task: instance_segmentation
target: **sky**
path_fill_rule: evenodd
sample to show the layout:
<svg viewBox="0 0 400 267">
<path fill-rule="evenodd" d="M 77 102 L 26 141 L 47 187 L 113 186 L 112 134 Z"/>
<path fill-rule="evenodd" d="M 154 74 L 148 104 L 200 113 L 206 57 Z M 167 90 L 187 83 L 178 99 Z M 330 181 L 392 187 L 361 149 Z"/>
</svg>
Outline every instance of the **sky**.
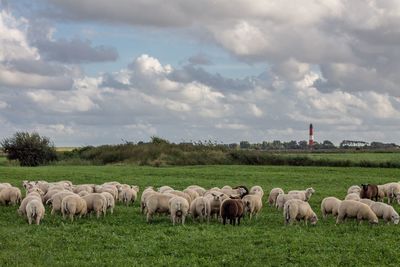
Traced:
<svg viewBox="0 0 400 267">
<path fill-rule="evenodd" d="M 34 131 L 51 138 L 57 146 L 73 146 L 115 144 L 127 141 L 147 141 L 152 136 L 159 136 L 174 142 L 209 140 L 220 143 L 273 141 L 308 140 L 308 125 L 313 122 L 315 141 L 330 140 L 337 144 L 343 139 L 400 143 L 400 2 L 395 0 L 299 0 L 295 1 L 283 0 L 219 0 L 192 1 L 188 0 L 22 0 L 18 1 L 0 0 L 0 125 L 0 140 L 18 131 Z"/>
</svg>

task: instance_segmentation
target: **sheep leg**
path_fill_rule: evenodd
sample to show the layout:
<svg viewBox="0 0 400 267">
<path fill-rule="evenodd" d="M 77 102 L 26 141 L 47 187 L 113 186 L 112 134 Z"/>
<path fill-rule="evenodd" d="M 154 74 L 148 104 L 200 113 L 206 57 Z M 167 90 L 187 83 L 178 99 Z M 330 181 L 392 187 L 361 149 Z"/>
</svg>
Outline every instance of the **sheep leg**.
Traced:
<svg viewBox="0 0 400 267">
<path fill-rule="evenodd" d="M 36 225 L 39 225 L 40 223 L 40 221 L 41 217 L 37 215 L 36 216 L 35 220 L 36 218 Z"/>
<path fill-rule="evenodd" d="M 29 225 L 33 224 L 32 223 L 32 219 L 29 215 L 28 220 Z"/>
<path fill-rule="evenodd" d="M 100 210 L 97 210 L 96 213 L 96 218 L 99 219 L 100 215 Z"/>
<path fill-rule="evenodd" d="M 182 216 L 182 225 L 186 224 L 185 223 L 185 216 Z"/>
<path fill-rule="evenodd" d="M 74 216 L 75 215 L 71 214 L 69 215 L 71 222 L 73 222 Z"/>
</svg>

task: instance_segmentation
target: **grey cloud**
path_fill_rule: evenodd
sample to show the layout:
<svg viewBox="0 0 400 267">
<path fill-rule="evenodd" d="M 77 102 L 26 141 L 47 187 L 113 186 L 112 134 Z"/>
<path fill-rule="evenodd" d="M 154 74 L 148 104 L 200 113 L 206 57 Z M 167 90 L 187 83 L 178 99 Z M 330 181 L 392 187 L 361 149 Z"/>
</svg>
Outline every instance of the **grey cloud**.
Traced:
<svg viewBox="0 0 400 267">
<path fill-rule="evenodd" d="M 213 63 L 209 57 L 206 54 L 200 53 L 197 54 L 192 56 L 188 58 L 188 62 L 193 65 L 212 65 Z"/>
</svg>

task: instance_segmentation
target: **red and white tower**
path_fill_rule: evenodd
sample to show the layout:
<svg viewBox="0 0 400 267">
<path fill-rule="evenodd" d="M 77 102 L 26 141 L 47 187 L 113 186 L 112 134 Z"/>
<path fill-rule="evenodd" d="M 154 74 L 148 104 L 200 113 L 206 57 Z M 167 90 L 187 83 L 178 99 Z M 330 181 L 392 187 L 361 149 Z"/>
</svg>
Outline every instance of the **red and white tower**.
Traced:
<svg viewBox="0 0 400 267">
<path fill-rule="evenodd" d="M 313 127 L 312 123 L 311 125 L 310 123 L 309 130 L 309 146 L 312 147 L 314 143 Z"/>
</svg>

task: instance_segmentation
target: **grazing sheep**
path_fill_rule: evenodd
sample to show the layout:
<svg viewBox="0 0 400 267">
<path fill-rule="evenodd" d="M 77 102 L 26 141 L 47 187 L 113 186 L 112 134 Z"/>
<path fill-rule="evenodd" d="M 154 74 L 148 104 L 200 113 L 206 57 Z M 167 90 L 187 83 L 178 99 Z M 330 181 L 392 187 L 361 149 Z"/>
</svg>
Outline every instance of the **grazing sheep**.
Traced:
<svg viewBox="0 0 400 267">
<path fill-rule="evenodd" d="M 109 209 L 111 214 L 113 214 L 113 210 L 115 207 L 115 200 L 113 196 L 114 195 L 112 195 L 108 192 L 103 192 L 99 194 L 103 195 L 106 199 L 106 203 L 107 209 Z"/>
<path fill-rule="evenodd" d="M 43 202 L 46 203 L 51 197 L 52 199 L 52 196 L 62 191 L 65 191 L 62 189 L 51 189 L 53 190 L 48 190 L 46 194 L 43 197 Z"/>
<path fill-rule="evenodd" d="M 307 221 L 310 221 L 311 225 L 315 225 L 317 223 L 318 219 L 317 215 L 313 211 L 310 206 L 309 203 L 299 199 L 290 199 L 285 203 L 283 212 L 285 225 L 290 224 L 292 224 L 294 220 L 300 221 L 302 218 L 307 226 Z"/>
<path fill-rule="evenodd" d="M 47 205 L 50 204 L 52 205 L 51 215 L 53 215 L 58 211 L 62 212 L 61 211 L 61 206 L 63 198 L 69 195 L 74 195 L 74 193 L 70 191 L 64 190 L 65 191 L 61 191 L 55 194 L 48 200 L 46 202 Z"/>
<path fill-rule="evenodd" d="M 250 194 L 243 197 L 244 211 L 244 212 L 249 214 L 250 220 L 251 220 L 253 215 L 257 216 L 260 211 L 261 211 L 262 207 L 262 201 L 261 194 L 257 193 L 258 194 L 252 195 Z"/>
<path fill-rule="evenodd" d="M 226 220 L 229 219 L 230 224 L 233 225 L 237 224 L 240 225 L 240 221 L 241 217 L 243 217 L 244 208 L 243 203 L 241 199 L 227 199 L 222 202 L 220 210 L 220 215 L 222 219 L 223 224 L 225 225 L 226 224 Z"/>
<path fill-rule="evenodd" d="M 375 203 L 375 202 L 369 199 L 362 199 L 358 200 L 358 201 L 367 205 L 370 206 L 374 203 Z"/>
<path fill-rule="evenodd" d="M 315 190 L 311 187 L 304 190 L 293 190 L 288 192 L 288 195 L 297 195 L 300 197 L 297 199 L 300 199 L 307 202 L 311 197 L 314 192 L 315 194 Z"/>
<path fill-rule="evenodd" d="M 197 185 L 190 185 L 192 186 L 188 186 L 187 189 L 191 189 L 196 191 L 199 195 L 200 196 L 204 196 L 204 195 L 206 191 L 206 189 Z"/>
<path fill-rule="evenodd" d="M 357 185 L 353 185 L 349 187 L 347 191 L 347 194 L 356 193 L 360 194 L 361 190 L 361 187 Z"/>
<path fill-rule="evenodd" d="M 207 199 L 204 197 L 196 197 L 198 198 L 194 199 L 190 206 L 190 213 L 193 219 L 193 220 L 199 217 L 200 217 L 201 223 L 208 215 L 208 210 L 209 208 Z"/>
<path fill-rule="evenodd" d="M 360 198 L 374 199 L 376 202 L 378 199 L 378 189 L 377 185 L 371 184 L 361 184 L 362 188 L 360 194 Z"/>
<path fill-rule="evenodd" d="M 90 184 L 84 184 L 80 185 L 77 185 L 73 187 L 73 192 L 77 194 L 82 191 L 85 191 L 89 193 L 93 193 L 94 191 L 94 185 Z"/>
<path fill-rule="evenodd" d="M 191 203 L 191 199 L 190 195 L 181 191 L 176 190 L 175 190 L 168 191 L 168 194 L 171 194 L 185 198 L 188 202 L 189 204 Z"/>
<path fill-rule="evenodd" d="M 237 197 L 235 196 L 240 196 L 240 198 L 241 198 L 248 194 L 249 191 L 248 190 L 245 186 L 239 186 L 232 189 L 223 188 L 219 190 L 215 190 L 221 192 L 227 195 L 228 196 Z"/>
<path fill-rule="evenodd" d="M 169 210 L 171 217 L 171 219 L 174 226 L 176 222 L 181 222 L 183 226 L 184 225 L 186 216 L 187 216 L 189 209 L 189 203 L 185 198 L 178 196 L 174 196 L 176 197 L 171 198 L 168 203 L 169 205 Z"/>
<path fill-rule="evenodd" d="M 141 196 L 141 213 L 144 213 L 146 208 L 146 201 L 149 196 L 154 193 L 158 193 L 159 192 L 155 191 L 153 187 L 147 187 L 143 192 Z"/>
<path fill-rule="evenodd" d="M 106 185 L 96 186 L 95 187 L 95 192 L 98 193 L 108 192 L 109 193 L 113 196 L 114 200 L 117 200 L 118 198 L 118 190 L 116 186 L 112 184 L 104 184 Z"/>
<path fill-rule="evenodd" d="M 275 205 L 277 198 L 279 194 L 284 194 L 284 191 L 280 188 L 275 188 L 271 189 L 268 199 L 268 202 L 270 206 L 271 206 Z"/>
<path fill-rule="evenodd" d="M 302 195 L 300 194 L 279 194 L 276 200 L 276 202 L 275 204 L 277 209 L 283 209 L 286 202 L 291 199 L 301 199 Z"/>
<path fill-rule="evenodd" d="M 131 187 L 127 188 L 125 187 L 121 187 L 121 190 L 119 194 L 119 201 L 126 204 L 127 207 L 129 204 L 130 203 L 134 203 L 136 200 L 137 199 L 138 187 Z"/>
<path fill-rule="evenodd" d="M 253 195 L 257 195 L 257 194 L 261 196 L 261 198 L 263 197 L 264 193 L 264 192 L 261 186 L 253 186 L 250 190 L 249 194 Z"/>
<path fill-rule="evenodd" d="M 382 202 L 384 202 L 384 198 L 386 197 L 386 187 L 385 189 L 384 185 L 377 185 L 378 189 L 378 200 Z"/>
<path fill-rule="evenodd" d="M 217 191 L 211 191 L 207 193 L 206 193 L 204 197 L 206 198 L 208 207 L 208 210 L 207 219 L 209 223 L 211 216 L 213 216 L 215 214 L 218 218 L 218 216 L 220 213 L 220 208 L 222 201 L 228 198 L 229 197 L 225 194 L 221 192 Z"/>
<path fill-rule="evenodd" d="M 339 207 L 338 217 L 337 215 L 336 225 L 342 222 L 347 218 L 356 218 L 359 222 L 361 225 L 362 220 L 367 220 L 372 224 L 377 224 L 378 222 L 378 218 L 368 205 L 365 204 L 358 201 L 350 200 L 343 200 Z"/>
<path fill-rule="evenodd" d="M 85 200 L 81 197 L 78 195 L 75 194 L 67 196 L 62 200 L 62 206 L 61 210 L 63 218 L 64 220 L 68 214 L 71 221 L 72 222 L 74 218 L 74 215 L 78 215 L 80 219 L 83 215 L 86 215 L 87 211 L 87 205 Z M 113 199 L 111 195 L 110 195 L 112 200 Z"/>
<path fill-rule="evenodd" d="M 398 183 L 391 183 L 386 187 L 387 189 L 388 204 L 391 204 L 394 200 L 399 193 L 400 195 L 400 184 Z M 399 203 L 400 205 L 400 202 L 398 202 Z"/>
<path fill-rule="evenodd" d="M 158 213 L 162 214 L 163 213 L 168 214 L 169 212 L 169 200 L 174 197 L 176 197 L 176 195 L 170 194 L 166 194 L 155 192 L 148 196 L 146 200 L 146 205 L 145 203 L 146 211 L 146 216 L 147 222 L 150 222 L 152 218 L 153 214 Z"/>
<path fill-rule="evenodd" d="M 25 216 L 26 214 L 26 207 L 29 202 L 35 199 L 42 201 L 41 196 L 36 192 L 31 192 L 33 193 L 29 193 L 22 201 L 18 210 L 18 214 L 22 215 L 20 216 Z"/>
<path fill-rule="evenodd" d="M 20 203 L 22 199 L 22 196 L 21 191 L 19 188 L 15 187 L 6 187 L 0 190 L 0 203 L 4 205 L 9 205 L 7 204 L 15 205 Z"/>
<path fill-rule="evenodd" d="M 392 223 L 397 224 L 399 223 L 399 214 L 395 211 L 393 207 L 387 204 L 379 202 L 372 202 L 370 206 L 370 207 L 377 217 L 380 218 L 384 219 L 387 223 L 388 224 L 390 224 L 390 222 L 394 222 Z"/>
<path fill-rule="evenodd" d="M 34 199 L 30 201 L 29 201 L 26 206 L 26 214 L 29 224 L 32 224 L 32 220 L 34 220 L 37 225 L 39 225 L 41 220 L 44 218 L 45 213 L 45 209 L 40 199 Z"/>
<path fill-rule="evenodd" d="M 107 203 L 105 196 L 99 193 L 92 193 L 88 195 L 81 197 L 86 201 L 87 207 L 87 212 L 92 212 L 92 211 L 96 213 L 96 217 L 99 218 L 102 213 L 104 217 L 106 215 Z"/>
<path fill-rule="evenodd" d="M 13 186 L 9 183 L 0 183 L 0 191 L 3 189 L 12 187 Z"/>
<path fill-rule="evenodd" d="M 159 188 L 158 191 L 158 192 L 163 193 L 165 193 L 169 191 L 173 191 L 174 189 L 172 187 L 168 186 L 163 186 Z"/>
<path fill-rule="evenodd" d="M 357 201 L 361 199 L 359 193 L 352 193 L 348 194 L 345 198 L 345 200 L 353 200 Z"/>
<path fill-rule="evenodd" d="M 198 197 L 199 197 L 199 196 L 198 192 L 192 189 L 184 189 L 183 192 L 189 195 L 191 199 L 191 203 L 193 201 Z"/>
<path fill-rule="evenodd" d="M 321 212 L 324 219 L 326 219 L 328 214 L 332 214 L 335 218 L 338 214 L 338 210 L 340 205 L 342 201 L 335 197 L 327 197 L 323 199 L 321 203 Z"/>
</svg>

